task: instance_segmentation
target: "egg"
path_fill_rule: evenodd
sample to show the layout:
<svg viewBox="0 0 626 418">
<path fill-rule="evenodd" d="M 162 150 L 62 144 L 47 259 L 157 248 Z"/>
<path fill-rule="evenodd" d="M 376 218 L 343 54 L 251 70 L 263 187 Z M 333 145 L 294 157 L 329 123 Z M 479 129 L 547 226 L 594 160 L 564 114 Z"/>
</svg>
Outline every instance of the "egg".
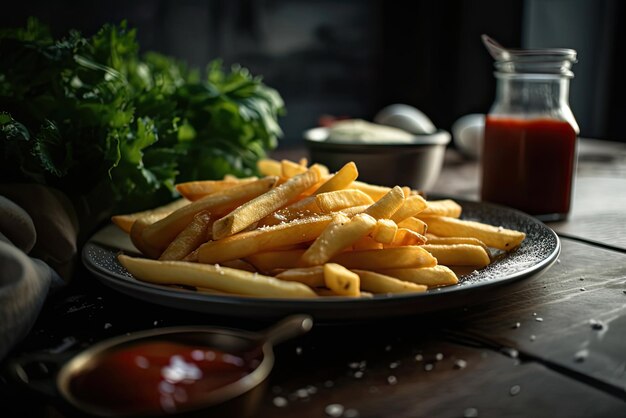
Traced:
<svg viewBox="0 0 626 418">
<path fill-rule="evenodd" d="M 476 159 L 480 158 L 481 154 L 484 134 L 485 118 L 485 114 L 468 114 L 458 119 L 452 126 L 452 131 L 454 142 L 460 152 L 470 158 Z"/>
<path fill-rule="evenodd" d="M 436 128 L 432 121 L 420 110 L 412 106 L 404 104 L 394 104 L 386 107 L 379 111 L 374 118 L 374 122 L 379 124 L 386 125 L 398 128 L 414 134 L 431 134 L 436 132 Z"/>
</svg>

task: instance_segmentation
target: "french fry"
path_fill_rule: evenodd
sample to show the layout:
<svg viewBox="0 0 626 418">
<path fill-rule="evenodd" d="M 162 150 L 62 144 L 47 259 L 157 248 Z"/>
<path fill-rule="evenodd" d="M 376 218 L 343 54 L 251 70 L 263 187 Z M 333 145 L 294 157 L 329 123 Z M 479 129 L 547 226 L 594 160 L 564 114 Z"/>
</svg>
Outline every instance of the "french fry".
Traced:
<svg viewBox="0 0 626 418">
<path fill-rule="evenodd" d="M 356 241 L 352 246 L 352 250 L 364 250 L 381 249 L 383 248 L 383 244 L 377 241 L 370 236 L 365 236 Z"/>
<path fill-rule="evenodd" d="M 408 218 L 415 216 L 424 210 L 427 206 L 427 202 L 422 196 L 418 195 L 410 195 L 404 199 L 402 206 L 395 211 L 391 217 L 394 222 L 398 223 Z"/>
<path fill-rule="evenodd" d="M 198 248 L 198 260 L 202 263 L 220 263 L 227 260 L 243 258 L 262 251 L 269 251 L 280 247 L 315 240 L 331 221 L 331 216 L 326 216 L 313 217 L 246 232 L 239 233 L 216 241 L 209 241 Z"/>
<path fill-rule="evenodd" d="M 404 268 L 427 267 L 432 267 L 437 264 L 437 260 L 427 251 L 419 246 L 401 247 L 385 248 L 378 250 L 347 251 L 339 254 L 332 258 L 330 262 L 340 264 L 349 269 L 356 269 L 377 270 L 385 268 Z"/>
<path fill-rule="evenodd" d="M 242 259 L 236 259 L 234 260 L 230 260 L 222 262 L 221 266 L 252 272 L 257 272 L 256 268 L 253 265 Z"/>
<path fill-rule="evenodd" d="M 250 200 L 225 216 L 217 220 L 213 225 L 213 239 L 217 240 L 234 234 L 244 229 L 253 223 L 269 215 L 281 207 L 284 206 L 294 199 L 301 193 L 316 183 L 320 179 L 319 171 L 316 166 L 312 166 L 309 170 L 295 176 L 285 183 L 264 193 Z"/>
<path fill-rule="evenodd" d="M 377 219 L 386 218 L 390 218 L 403 203 L 405 199 L 404 196 L 404 192 L 401 187 L 396 186 L 367 209 L 365 213 Z"/>
<path fill-rule="evenodd" d="M 144 222 L 150 224 L 162 219 L 174 211 L 190 203 L 188 199 L 182 198 L 173 201 L 165 205 L 152 209 L 130 214 L 118 215 L 112 216 L 111 221 L 122 230 L 129 234 L 134 221 L 140 218 L 145 218 Z"/>
<path fill-rule="evenodd" d="M 151 216 L 149 216 L 135 220 L 132 226 L 129 234 L 131 241 L 136 248 L 143 254 L 151 258 L 156 259 L 160 256 L 162 251 L 158 248 L 154 247 L 148 243 L 143 239 L 143 233 L 146 228 L 153 223 Z"/>
<path fill-rule="evenodd" d="M 303 249 L 292 249 L 290 250 L 280 250 L 257 252 L 246 257 L 245 260 L 254 266 L 257 270 L 266 274 L 270 274 L 275 271 L 280 270 L 291 269 L 300 267 L 304 267 L 301 258 L 305 250 Z"/>
<path fill-rule="evenodd" d="M 338 264 L 332 263 L 326 263 L 323 267 L 324 282 L 328 288 L 338 295 L 346 296 L 359 297 L 360 295 L 360 280 L 359 275 Z"/>
<path fill-rule="evenodd" d="M 447 217 L 424 217 L 423 220 L 427 223 L 429 232 L 435 235 L 445 237 L 475 237 L 489 247 L 496 248 L 505 251 L 510 251 L 519 246 L 525 237 L 525 233 L 500 227 L 493 226 L 478 222 L 470 221 Z"/>
<path fill-rule="evenodd" d="M 207 210 L 214 214 L 220 214 L 228 211 L 255 197 L 260 195 L 271 189 L 278 179 L 275 177 L 266 177 L 253 182 L 246 183 L 227 189 L 216 192 L 181 208 L 173 212 L 166 217 L 148 226 L 142 232 L 143 240 L 151 246 L 160 250 L 164 250 L 175 237 L 190 223 L 195 215 L 202 211 Z"/>
<path fill-rule="evenodd" d="M 282 177 L 287 178 L 291 178 L 304 173 L 307 171 L 306 165 L 302 165 L 288 160 L 281 160 L 281 173 Z"/>
<path fill-rule="evenodd" d="M 438 266 L 423 268 L 399 269 L 383 269 L 376 271 L 382 274 L 396 278 L 400 280 L 412 282 L 418 284 L 424 285 L 430 288 L 458 284 L 458 277 L 451 269 L 443 265 L 436 265 Z"/>
<path fill-rule="evenodd" d="M 383 186 L 374 185 L 356 180 L 348 188 L 353 188 L 361 191 L 367 194 L 372 198 L 374 202 L 379 200 L 381 198 L 391 190 L 391 188 Z"/>
<path fill-rule="evenodd" d="M 371 205 L 361 205 L 359 206 L 355 206 L 349 207 L 342 209 L 339 211 L 349 217 L 351 217 L 357 214 L 362 213 Z"/>
<path fill-rule="evenodd" d="M 181 261 L 160 261 L 129 257 L 122 254 L 118 256 L 119 262 L 137 279 L 157 284 L 174 284 L 213 289 L 220 291 L 237 294 L 261 297 L 282 298 L 309 298 L 318 296 L 309 287 L 300 283 L 283 281 L 275 278 L 245 271 L 226 267 Z"/>
<path fill-rule="evenodd" d="M 444 199 L 446 200 L 428 201 L 427 207 L 420 214 L 420 216 L 445 216 L 455 218 L 459 218 L 461 214 L 462 210 L 461 206 L 456 202 L 450 199 Z"/>
<path fill-rule="evenodd" d="M 398 228 L 397 224 L 393 221 L 389 219 L 378 219 L 376 225 L 375 229 L 372 231 L 371 236 L 376 242 L 384 244 L 388 244 L 394 241 Z"/>
<path fill-rule="evenodd" d="M 355 189 L 345 189 L 317 194 L 315 197 L 317 205 L 323 213 L 330 213 L 342 210 L 350 207 L 366 205 L 370 205 L 374 203 L 372 199 L 367 194 Z"/>
<path fill-rule="evenodd" d="M 282 280 L 299 282 L 305 284 L 310 287 L 321 287 L 325 286 L 324 273 L 324 266 L 317 266 L 298 268 L 294 268 L 288 269 L 276 275 L 275 277 Z"/>
<path fill-rule="evenodd" d="M 376 227 L 376 220 L 367 214 L 358 214 L 351 218 L 339 213 L 333 216 L 333 220 L 305 252 L 302 257 L 303 263 L 307 265 L 318 265 L 324 263 L 344 249 L 348 248 L 360 238 L 369 234 Z"/>
<path fill-rule="evenodd" d="M 423 245 L 427 241 L 426 237 L 413 231 L 409 229 L 403 228 L 398 228 L 397 232 L 394 237 L 392 241 L 383 245 L 386 247 L 395 247 L 406 246 Z"/>
<path fill-rule="evenodd" d="M 314 194 L 319 194 L 339 190 L 347 189 L 358 176 L 358 171 L 355 162 L 350 162 L 346 164 L 317 189 Z"/>
<path fill-rule="evenodd" d="M 194 181 L 176 184 L 177 191 L 184 197 L 190 201 L 196 201 L 210 194 L 245 183 L 248 183 L 259 179 L 256 177 L 247 177 L 249 178 L 234 179 Z"/>
<path fill-rule="evenodd" d="M 370 196 L 375 202 L 379 200 L 391 190 L 390 187 L 374 185 L 356 180 L 348 188 L 353 188 L 362 191 Z M 408 196 L 412 194 L 410 187 L 402 187 L 404 196 Z"/>
<path fill-rule="evenodd" d="M 280 177 L 282 174 L 282 169 L 281 162 L 273 159 L 265 158 L 266 159 L 261 159 L 257 161 L 257 168 L 260 173 L 264 176 L 273 176 Z"/>
<path fill-rule="evenodd" d="M 411 293 L 420 293 L 427 290 L 426 286 L 417 284 L 410 282 L 401 280 L 375 272 L 356 269 L 351 270 L 358 275 L 360 279 L 360 285 L 362 289 L 375 294 Z"/>
<path fill-rule="evenodd" d="M 158 259 L 163 260 L 182 260 L 194 250 L 199 247 L 202 243 L 206 242 L 207 231 L 211 223 L 211 217 L 209 211 L 202 211 L 194 216 L 192 221 L 168 246 Z"/>
<path fill-rule="evenodd" d="M 316 202 L 315 196 L 308 196 L 270 214 L 259 221 L 259 227 L 270 226 L 292 221 L 300 218 L 322 214 L 322 212 Z"/>
<path fill-rule="evenodd" d="M 464 244 L 442 245 L 430 245 L 429 244 L 421 246 L 438 260 L 438 264 L 453 266 L 463 265 L 468 266 L 475 266 L 479 268 L 486 266 L 490 264 L 490 257 L 483 247 L 476 245 Z"/>
<path fill-rule="evenodd" d="M 417 218 L 413 217 L 409 217 L 398 223 L 398 227 L 409 229 L 422 235 L 426 235 L 427 229 L 427 224 L 423 221 Z"/>
<path fill-rule="evenodd" d="M 326 288 L 315 288 L 314 290 L 318 296 L 329 297 L 344 297 L 346 296 L 336 294 L 335 292 L 330 289 Z M 372 298 L 373 294 L 369 292 L 360 291 L 359 296 L 361 298 Z"/>
<path fill-rule="evenodd" d="M 489 249 L 483 242 L 476 238 L 472 237 L 438 237 L 431 234 L 427 234 L 427 244 L 443 245 L 464 244 L 477 245 L 483 247 L 489 254 Z"/>
</svg>

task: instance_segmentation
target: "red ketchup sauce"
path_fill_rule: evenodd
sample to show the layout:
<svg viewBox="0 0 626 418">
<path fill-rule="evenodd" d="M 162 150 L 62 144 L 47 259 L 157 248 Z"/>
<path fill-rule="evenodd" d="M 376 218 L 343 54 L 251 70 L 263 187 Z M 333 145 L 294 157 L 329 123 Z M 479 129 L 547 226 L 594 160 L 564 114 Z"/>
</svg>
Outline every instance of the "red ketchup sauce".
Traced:
<svg viewBox="0 0 626 418">
<path fill-rule="evenodd" d="M 516 119 L 488 116 L 486 120 L 483 153 L 482 191 L 481 196 L 483 200 L 514 207 L 533 215 L 565 214 L 569 212 L 574 171 L 577 133 L 569 123 L 563 121 L 548 119 Z"/>
<path fill-rule="evenodd" d="M 73 377 L 70 383 L 70 390 L 74 397 L 78 400 L 117 414 L 150 413 L 172 413 L 201 404 L 208 393 L 234 382 L 251 373 L 260 363 L 262 355 L 258 353 L 234 354 L 227 353 L 208 347 L 161 341 L 152 341 L 125 346 L 104 354 L 93 366 Z"/>
</svg>

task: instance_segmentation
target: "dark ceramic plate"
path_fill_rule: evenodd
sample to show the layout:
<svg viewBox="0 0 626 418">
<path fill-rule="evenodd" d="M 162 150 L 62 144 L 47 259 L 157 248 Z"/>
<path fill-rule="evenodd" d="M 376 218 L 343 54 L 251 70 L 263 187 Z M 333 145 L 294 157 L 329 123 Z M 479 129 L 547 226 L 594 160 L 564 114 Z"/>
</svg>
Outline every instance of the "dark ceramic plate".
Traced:
<svg viewBox="0 0 626 418">
<path fill-rule="evenodd" d="M 145 283 L 137 280 L 118 263 L 116 256 L 121 250 L 128 252 L 129 247 L 125 235 L 118 234 L 112 225 L 94 236 L 84 247 L 82 257 L 84 264 L 102 283 L 128 295 L 150 302 L 176 308 L 212 314 L 273 320 L 294 313 L 307 313 L 322 321 L 352 321 L 418 314 L 460 307 L 475 302 L 495 289 L 536 275 L 551 266 L 556 260 L 560 252 L 560 243 L 556 234 L 541 222 L 521 212 L 509 208 L 483 203 L 456 200 L 463 206 L 463 219 L 474 220 L 511 229 L 524 231 L 528 236 L 518 249 L 500 258 L 489 266 L 462 276 L 458 284 L 418 294 L 388 295 L 378 295 L 369 299 L 357 299 L 337 297 L 313 299 L 280 299 L 215 295 Z"/>
</svg>

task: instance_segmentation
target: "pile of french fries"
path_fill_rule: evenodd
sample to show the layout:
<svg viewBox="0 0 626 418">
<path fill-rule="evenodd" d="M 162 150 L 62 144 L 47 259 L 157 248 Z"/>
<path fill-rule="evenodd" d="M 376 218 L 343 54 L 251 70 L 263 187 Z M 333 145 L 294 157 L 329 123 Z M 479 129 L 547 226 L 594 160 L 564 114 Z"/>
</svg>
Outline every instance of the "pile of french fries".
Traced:
<svg viewBox="0 0 626 418">
<path fill-rule="evenodd" d="M 257 164 L 262 177 L 238 179 L 228 176 L 221 180 L 199 181 L 178 184 L 177 189 L 183 198 L 165 206 L 148 211 L 112 217 L 113 222 L 129 234 L 133 243 L 146 257 L 117 256 L 120 262 L 136 279 L 157 284 L 178 286 L 208 293 L 275 298 L 313 298 L 322 296 L 367 297 L 377 294 L 423 292 L 430 288 L 458 284 L 457 269 L 461 266 L 479 269 L 490 264 L 494 250 L 509 252 L 518 247 L 526 235 L 522 232 L 460 219 L 462 207 L 452 200 L 428 201 L 416 191 L 406 187 L 390 188 L 359 182 L 357 166 L 351 162 L 332 175 L 324 165 L 264 159 Z"/>
</svg>

